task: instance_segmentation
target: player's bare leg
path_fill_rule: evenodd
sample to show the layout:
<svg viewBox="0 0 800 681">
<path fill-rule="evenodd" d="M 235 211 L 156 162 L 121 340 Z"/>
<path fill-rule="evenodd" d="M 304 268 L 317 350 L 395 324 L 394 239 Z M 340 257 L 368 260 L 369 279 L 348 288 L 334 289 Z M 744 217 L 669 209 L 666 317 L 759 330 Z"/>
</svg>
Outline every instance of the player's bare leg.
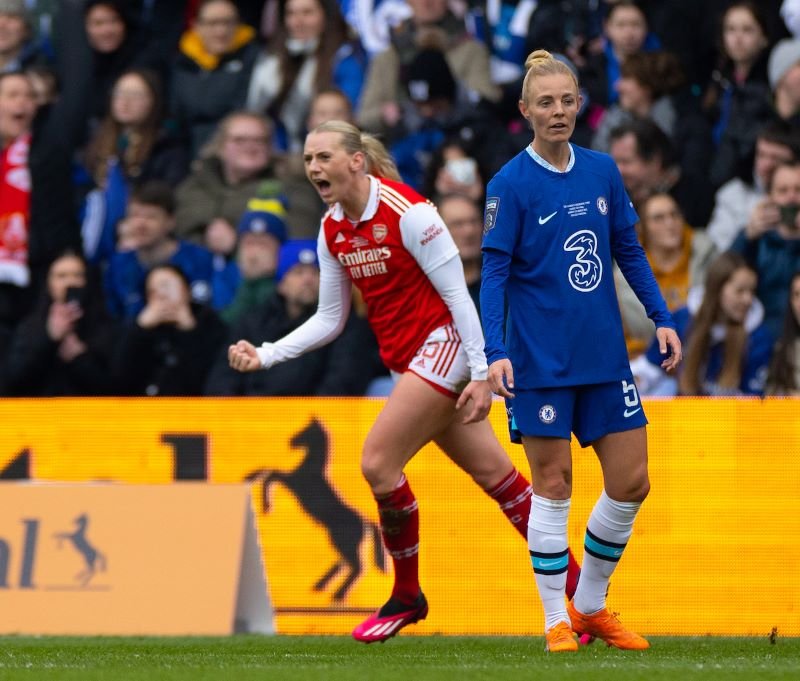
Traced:
<svg viewBox="0 0 800 681">
<path fill-rule="evenodd" d="M 418 581 L 419 519 L 416 499 L 403 472 L 405 466 L 418 450 L 435 438 L 450 421 L 454 412 L 454 400 L 434 389 L 427 383 L 408 371 L 399 379 L 364 443 L 362 458 L 362 471 L 373 492 L 378 506 L 384 542 L 393 560 L 395 581 L 390 599 L 375 613 L 353 630 L 354 639 L 367 643 L 387 640 L 408 625 L 427 617 L 428 606 Z"/>
</svg>

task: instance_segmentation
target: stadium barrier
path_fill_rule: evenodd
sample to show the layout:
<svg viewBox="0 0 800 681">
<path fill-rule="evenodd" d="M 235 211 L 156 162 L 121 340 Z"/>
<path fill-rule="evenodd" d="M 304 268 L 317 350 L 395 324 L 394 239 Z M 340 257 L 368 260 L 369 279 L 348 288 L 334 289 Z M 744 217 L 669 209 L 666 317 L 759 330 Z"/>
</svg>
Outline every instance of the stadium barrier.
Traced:
<svg viewBox="0 0 800 681">
<path fill-rule="evenodd" d="M 250 483 L 278 633 L 345 633 L 386 598 L 391 586 L 390 564 L 378 541 L 375 506 L 359 468 L 360 446 L 383 403 L 378 399 L 181 399 L 9 400 L 0 402 L 0 478 L 79 482 L 169 483 L 175 480 L 201 480 L 213 483 Z M 800 636 L 800 548 L 800 399 L 679 399 L 647 402 L 652 492 L 641 511 L 632 540 L 612 580 L 609 603 L 633 629 L 652 635 L 767 635 L 775 627 L 781 635 Z M 408 476 L 419 501 L 421 516 L 421 579 L 432 608 L 428 620 L 410 629 L 419 634 L 539 634 L 543 620 L 524 543 L 489 499 L 433 445 L 428 447 L 408 466 Z M 586 519 L 599 493 L 602 477 L 595 456 L 573 443 L 575 487 L 569 529 L 570 544 L 580 558 Z M 489 418 L 518 468 L 528 470 L 521 448 L 509 444 L 502 404 L 496 403 Z M 197 594 L 198 605 L 217 589 L 231 588 L 217 579 Z M 120 567 L 115 558 L 102 578 L 115 585 Z M 20 586 L 10 579 L 0 587 L 0 603 Z M 233 549 L 222 542 L 209 559 L 223 561 Z M 6 513 L 9 505 L 3 486 L 0 501 Z M 115 494 L 126 486 L 110 485 Z"/>
<path fill-rule="evenodd" d="M 0 483 L 0 599 L 3 615 L 0 619 L 0 634 L 113 635 L 171 635 L 192 634 L 225 635 L 236 631 L 275 632 L 255 529 L 249 486 L 178 483 L 167 485 L 122 485 L 87 483 L 4 483 Z"/>
</svg>

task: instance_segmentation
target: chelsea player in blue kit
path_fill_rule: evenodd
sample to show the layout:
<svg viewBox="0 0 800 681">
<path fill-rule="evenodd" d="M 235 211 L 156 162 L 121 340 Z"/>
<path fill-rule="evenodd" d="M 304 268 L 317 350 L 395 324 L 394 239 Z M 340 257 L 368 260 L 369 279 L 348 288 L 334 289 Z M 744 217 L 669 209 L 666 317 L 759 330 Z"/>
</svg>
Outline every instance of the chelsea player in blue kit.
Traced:
<svg viewBox="0 0 800 681">
<path fill-rule="evenodd" d="M 577 81 L 570 68 L 544 50 L 537 50 L 528 57 L 519 108 L 533 128 L 534 141 L 501 169 L 488 185 L 484 231 L 481 306 L 491 387 L 506 400 L 512 441 L 522 443 L 531 468 L 534 493 L 528 527 L 528 541 L 535 578 L 545 613 L 546 650 L 567 653 L 578 648 L 573 632 L 597 637 L 620 649 L 647 649 L 647 640 L 627 629 L 605 608 L 608 582 L 631 535 L 634 519 L 648 491 L 646 419 L 628 363 L 611 264 L 615 259 L 654 323 L 665 369 L 672 372 L 681 360 L 681 346 L 669 313 L 634 229 L 638 218 L 611 157 L 569 143 L 581 102 Z M 573 599 L 566 604 L 567 530 L 572 474 L 570 439 L 573 431 L 582 446 L 592 445 L 603 469 L 604 489 L 587 522 L 582 573 Z"/>
</svg>

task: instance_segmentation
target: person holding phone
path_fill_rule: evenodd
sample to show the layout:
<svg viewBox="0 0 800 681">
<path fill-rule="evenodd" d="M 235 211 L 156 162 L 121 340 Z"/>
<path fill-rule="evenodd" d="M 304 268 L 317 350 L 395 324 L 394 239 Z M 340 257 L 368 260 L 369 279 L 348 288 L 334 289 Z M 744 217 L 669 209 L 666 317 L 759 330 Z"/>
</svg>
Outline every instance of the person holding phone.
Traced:
<svg viewBox="0 0 800 681">
<path fill-rule="evenodd" d="M 472 200 L 482 204 L 485 194 L 485 184 L 477 161 L 471 154 L 466 144 L 458 139 L 454 138 L 447 141 L 433 153 L 423 186 L 423 194 L 430 197 L 437 205 L 440 198 L 452 194 L 460 194 L 466 196 Z"/>
<path fill-rule="evenodd" d="M 770 179 L 764 212 L 770 219 L 757 222 L 751 221 L 733 243 L 731 250 L 743 255 L 758 276 L 757 297 L 764 306 L 764 322 L 774 337 L 779 337 L 788 299 L 789 284 L 794 274 L 800 267 L 800 162 L 794 161 L 777 165 Z"/>
<path fill-rule="evenodd" d="M 145 279 L 145 305 L 134 320 L 124 327 L 114 360 L 113 374 L 123 394 L 154 396 L 202 396 L 205 381 L 216 354 L 224 341 L 226 327 L 210 307 L 192 302 L 189 278 L 176 265 L 163 264 L 151 268 Z"/>
<path fill-rule="evenodd" d="M 68 249 L 57 257 L 49 267 L 44 290 L 35 308 L 20 324 L 11 342 L 4 374 L 3 394 L 15 396 L 86 396 L 111 394 L 114 388 L 110 376 L 110 360 L 116 328 L 105 312 L 105 305 L 99 289 L 91 279 L 83 255 Z"/>
<path fill-rule="evenodd" d="M 635 518 L 650 488 L 647 466 L 646 417 L 629 367 L 613 276 L 614 259 L 655 324 L 664 369 L 675 370 L 681 359 L 681 342 L 634 229 L 638 219 L 613 158 L 570 143 L 582 101 L 575 73 L 545 50 L 536 50 L 528 58 L 518 109 L 533 129 L 533 141 L 502 168 L 488 184 L 484 228 L 481 304 L 489 382 L 494 392 L 506 399 L 511 440 L 523 445 L 531 470 L 533 493 L 528 530 L 528 541 L 535 580 L 544 607 L 546 648 L 549 652 L 573 652 L 579 648 L 572 632 L 594 636 L 619 649 L 644 649 L 650 646 L 644 638 L 625 628 L 606 606 L 607 584 L 632 534 Z M 582 447 L 593 446 L 603 470 L 603 489 L 587 523 L 582 571 L 574 597 L 564 604 L 567 570 L 567 532 L 572 486 L 571 435 L 574 431 Z"/>
</svg>

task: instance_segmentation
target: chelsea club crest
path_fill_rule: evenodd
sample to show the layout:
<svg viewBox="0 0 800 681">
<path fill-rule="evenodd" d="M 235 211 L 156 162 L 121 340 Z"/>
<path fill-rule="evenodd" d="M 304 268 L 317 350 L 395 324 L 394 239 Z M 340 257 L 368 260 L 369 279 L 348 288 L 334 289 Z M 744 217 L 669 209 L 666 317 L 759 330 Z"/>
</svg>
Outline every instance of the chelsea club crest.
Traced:
<svg viewBox="0 0 800 681">
<path fill-rule="evenodd" d="M 556 420 L 557 414 L 555 408 L 551 405 L 547 404 L 542 406 L 539 411 L 538 414 L 540 421 L 545 424 L 552 424 Z"/>
</svg>

